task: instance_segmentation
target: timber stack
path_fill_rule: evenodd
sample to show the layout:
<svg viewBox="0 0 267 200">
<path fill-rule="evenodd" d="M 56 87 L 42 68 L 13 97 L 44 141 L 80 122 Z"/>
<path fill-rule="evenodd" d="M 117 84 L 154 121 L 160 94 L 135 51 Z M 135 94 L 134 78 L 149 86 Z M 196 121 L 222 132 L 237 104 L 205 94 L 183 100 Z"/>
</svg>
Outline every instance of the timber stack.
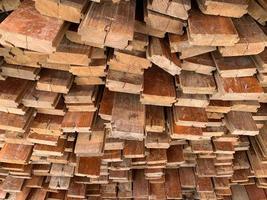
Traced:
<svg viewBox="0 0 267 200">
<path fill-rule="evenodd" d="M 267 200 L 267 48 L 267 2 L 263 0 L 147 0 L 22 0 L 0 0 L 0 191 L 0 200 L 67 200 L 136 199 L 163 200 L 167 199 L 204 200 Z"/>
</svg>

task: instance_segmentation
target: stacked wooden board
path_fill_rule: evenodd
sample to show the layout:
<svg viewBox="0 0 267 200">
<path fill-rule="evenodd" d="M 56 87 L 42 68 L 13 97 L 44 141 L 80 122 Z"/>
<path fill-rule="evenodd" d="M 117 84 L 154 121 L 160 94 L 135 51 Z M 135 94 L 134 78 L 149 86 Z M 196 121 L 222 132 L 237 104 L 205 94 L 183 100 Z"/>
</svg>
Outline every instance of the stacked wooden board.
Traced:
<svg viewBox="0 0 267 200">
<path fill-rule="evenodd" d="M 112 0 L 95 1 L 81 0 L 41 0 L 7 1 L 1 0 L 0 5 L 1 16 L 0 32 L 0 199 L 15 200 L 141 199 L 162 200 L 166 199 L 235 200 L 267 199 L 267 51 L 267 33 L 265 25 L 267 18 L 266 1 L 228 0 Z"/>
</svg>

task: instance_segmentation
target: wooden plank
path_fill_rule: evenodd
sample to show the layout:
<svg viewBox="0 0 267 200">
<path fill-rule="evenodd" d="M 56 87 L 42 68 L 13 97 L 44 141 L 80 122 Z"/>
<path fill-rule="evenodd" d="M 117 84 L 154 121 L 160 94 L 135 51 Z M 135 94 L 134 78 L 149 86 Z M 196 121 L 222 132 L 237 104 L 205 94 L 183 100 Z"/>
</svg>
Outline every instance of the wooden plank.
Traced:
<svg viewBox="0 0 267 200">
<path fill-rule="evenodd" d="M 196 10 L 192 10 L 188 19 L 188 36 L 190 43 L 194 45 L 215 46 L 231 46 L 238 42 L 239 40 L 238 34 L 231 19 L 226 17 L 206 15 L 202 14 L 201 12 Z"/>
<path fill-rule="evenodd" d="M 179 52 L 180 56 L 180 59 L 183 59 L 199 55 L 206 53 L 211 52 L 216 50 L 216 47 L 212 46 L 203 46 L 195 45 L 191 44 L 188 38 L 188 34 L 186 33 L 182 35 L 170 34 L 168 34 L 169 43 L 170 47 L 172 53 Z"/>
<path fill-rule="evenodd" d="M 47 156 L 62 156 L 64 152 L 65 148 L 65 143 L 67 142 L 63 139 L 59 139 L 56 146 L 45 145 L 43 144 L 35 144 L 33 150 L 33 154 Z"/>
<path fill-rule="evenodd" d="M 109 58 L 107 63 L 109 64 L 109 68 L 116 71 L 126 72 L 132 74 L 137 74 L 142 75 L 144 70 L 150 67 L 151 67 L 151 63 L 146 57 L 146 52 L 134 51 L 116 50 L 115 49 L 113 54 L 111 53 L 109 54 Z"/>
<path fill-rule="evenodd" d="M 166 40 L 160 39 L 155 37 L 151 37 L 150 39 L 149 46 L 147 50 L 147 58 L 153 63 L 169 73 L 174 76 L 175 75 L 180 74 L 181 69 L 181 65 L 180 60 L 176 54 L 172 53 L 171 52 L 169 45 L 168 45 Z"/>
<path fill-rule="evenodd" d="M 216 85 L 213 76 L 209 75 L 200 74 L 192 72 L 186 71 L 182 71 L 182 72 L 179 76 L 179 80 L 183 93 L 188 94 L 213 94 L 216 90 Z"/>
<path fill-rule="evenodd" d="M 256 126 L 256 124 L 252 117 L 251 113 L 246 112 L 242 112 L 232 111 L 226 114 L 226 126 L 230 131 L 232 134 L 243 135 L 256 135 L 260 132 L 259 131 Z M 246 123 L 243 123 L 243 120 L 246 120 Z"/>
<path fill-rule="evenodd" d="M 156 12 L 147 9 L 146 1 L 144 1 L 144 20 L 148 26 L 150 26 L 155 29 L 159 30 L 163 32 L 167 32 L 176 34 L 181 35 L 183 34 L 183 27 L 186 26 L 186 22 L 180 19 L 176 18 L 166 15 Z"/>
<path fill-rule="evenodd" d="M 55 135 L 39 134 L 34 132 L 30 132 L 27 137 L 27 141 L 32 142 L 30 143 L 41 144 L 55 146 L 56 146 L 59 138 L 60 137 L 56 135 L 54 136 Z"/>
<path fill-rule="evenodd" d="M 123 156 L 126 158 L 140 158 L 145 157 L 145 151 L 144 142 L 140 141 L 125 141 L 125 143 L 123 151 Z"/>
<path fill-rule="evenodd" d="M 215 69 L 215 64 L 212 58 L 210 53 L 207 53 L 203 54 L 195 56 L 188 58 L 183 59 L 181 66 L 183 70 L 192 71 L 203 74 L 211 75 L 212 71 L 216 70 Z"/>
<path fill-rule="evenodd" d="M 72 84 L 73 80 L 73 78 L 71 74 L 67 72 L 64 72 L 56 70 L 45 69 L 43 70 L 42 70 L 40 74 L 40 78 L 37 82 L 36 89 L 38 90 L 51 92 L 62 93 L 67 94 Z"/>
<path fill-rule="evenodd" d="M 208 120 L 206 112 L 204 108 L 186 107 L 174 106 L 173 109 L 174 123 L 175 121 L 176 125 L 185 126 L 204 127 L 207 126 Z"/>
<path fill-rule="evenodd" d="M 156 132 L 147 132 L 145 142 L 145 146 L 148 148 L 157 148 L 168 149 L 170 146 L 170 138 L 168 134 L 169 133 L 163 132 L 162 133 Z"/>
<path fill-rule="evenodd" d="M 8 78 L 4 81 L 0 81 L 0 97 L 1 101 L 0 105 L 2 106 L 11 107 L 16 107 L 20 104 L 23 97 L 27 89 L 29 82 L 26 80 L 14 78 Z"/>
<path fill-rule="evenodd" d="M 209 104 L 209 100 L 207 96 L 208 95 L 200 94 L 185 94 L 181 91 L 177 90 L 176 96 L 176 100 L 177 100 L 174 105 L 176 106 L 180 106 L 193 107 L 206 108 Z"/>
<path fill-rule="evenodd" d="M 8 113 L 0 112 L 0 128 L 4 130 L 10 131 L 14 131 L 23 133 L 29 128 L 30 124 L 31 121 L 33 120 L 35 112 L 33 109 L 29 109 L 26 113 L 25 115 L 19 115 Z M 17 123 L 14 123 L 15 122 Z"/>
<path fill-rule="evenodd" d="M 99 109 L 99 113 L 98 113 L 101 118 L 105 120 L 109 120 L 110 122 L 111 118 L 113 106 L 114 96 L 115 93 L 111 91 L 110 91 L 106 88 L 105 87 L 103 94 L 100 105 Z"/>
<path fill-rule="evenodd" d="M 67 112 L 64 117 L 63 121 L 62 122 L 62 130 L 65 132 L 72 132 L 76 131 L 79 132 L 90 132 L 91 126 L 93 121 L 94 113 L 95 112 Z"/>
<path fill-rule="evenodd" d="M 266 36 L 265 34 L 257 24 L 250 16 L 246 15 L 239 19 L 233 19 L 233 22 L 237 30 L 240 39 L 235 45 L 228 47 L 219 47 L 219 49 L 220 53 L 224 56 L 237 56 L 250 55 L 254 55 L 258 54 L 264 50 L 266 42 Z"/>
<path fill-rule="evenodd" d="M 144 88 L 142 93 L 141 94 L 141 102 L 144 104 L 152 105 L 165 106 L 171 106 L 175 101 L 175 96 L 176 98 L 174 83 L 173 77 L 166 72 L 159 68 L 155 66 L 153 66 L 153 67 L 146 70 L 144 74 Z"/>
<path fill-rule="evenodd" d="M 3 183 L 2 187 L 3 191 L 10 192 L 12 192 L 17 193 L 21 191 L 24 180 L 25 179 L 15 178 L 11 176 L 8 176 Z"/>
<path fill-rule="evenodd" d="M 185 20 L 189 19 L 188 18 L 188 10 L 192 9 L 191 8 L 191 2 L 189 1 L 184 1 L 180 0 L 176 1 L 163 0 L 165 1 L 157 0 L 151 0 L 153 1 L 148 1 L 147 8 L 156 12 L 158 12 L 167 15 Z"/>
<path fill-rule="evenodd" d="M 177 169 L 170 169 L 166 170 L 166 180 L 165 184 L 166 192 L 167 199 L 182 199 L 182 191 L 181 184 L 179 178 L 179 174 Z"/>
<path fill-rule="evenodd" d="M 40 134 L 57 135 L 57 136 L 62 134 L 61 125 L 63 118 L 62 116 L 48 115 L 41 114 L 37 114 L 31 125 L 31 131 Z"/>
<path fill-rule="evenodd" d="M 163 132 L 165 129 L 165 120 L 164 111 L 163 107 L 156 106 L 152 106 L 148 105 L 145 107 L 146 111 L 145 129 L 148 132 Z"/>
<path fill-rule="evenodd" d="M 212 98 L 213 99 L 228 100 L 257 100 L 263 93 L 263 89 L 260 85 L 258 81 L 255 77 L 238 77 L 234 78 L 232 77 L 228 78 L 224 78 L 219 75 L 216 72 L 215 77 L 218 89 L 218 93 L 215 93 Z"/>
<path fill-rule="evenodd" d="M 144 136 L 145 116 L 145 110 L 144 106 L 140 103 L 138 95 L 118 93 L 116 93 L 115 96 L 114 100 L 114 104 L 112 112 L 112 129 L 111 133 L 112 137 L 123 139 L 142 140 L 143 140 Z"/>
<path fill-rule="evenodd" d="M 53 189 L 57 190 L 55 189 L 65 190 L 69 188 L 70 180 L 70 178 L 68 177 L 58 177 L 54 176 L 52 177 L 51 178 L 49 184 L 49 188 Z"/>
<path fill-rule="evenodd" d="M 179 165 L 185 162 L 185 159 L 183 153 L 183 149 L 182 145 L 171 145 L 167 150 L 167 166 L 174 166 Z"/>
<path fill-rule="evenodd" d="M 15 46 L 35 51 L 49 53 L 53 52 L 63 36 L 63 35 L 67 25 L 61 20 L 43 16 L 34 8 L 34 1 L 28 0 L 23 2 L 17 10 L 10 15 L 1 23 L 0 30 L 2 37 L 0 41 L 2 45 Z"/>
<path fill-rule="evenodd" d="M 3 147 L 0 152 L 0 161 L 5 163 L 22 164 L 27 164 L 29 161 L 30 157 L 32 153 L 32 149 L 33 147 L 29 145 L 25 145 L 15 144 L 6 143 Z"/>
<path fill-rule="evenodd" d="M 43 15 L 53 17 L 67 21 L 69 21 L 75 23 L 79 23 L 85 10 L 88 5 L 88 1 L 84 0 L 69 0 L 61 2 L 59 2 L 52 0 L 47 1 L 41 0 L 36 0 L 35 3 L 35 8 Z"/>
<path fill-rule="evenodd" d="M 39 68 L 25 67 L 27 66 L 12 65 L 5 63 L 1 65 L 1 75 L 11 77 L 23 79 L 30 80 L 35 80 L 39 79 L 38 72 L 39 74 L 40 70 Z"/>
<path fill-rule="evenodd" d="M 103 155 L 105 137 L 104 126 L 103 119 L 102 121 L 99 117 L 92 128 L 92 132 L 90 133 L 78 133 L 78 134 L 75 146 L 74 153 L 78 156 L 99 156 Z"/>
<path fill-rule="evenodd" d="M 72 177 L 73 175 L 74 170 L 74 166 L 72 166 L 65 164 L 61 164 L 53 163 L 50 170 L 49 174 L 52 176 L 68 177 Z"/>
<path fill-rule="evenodd" d="M 97 3 L 93 2 L 89 7 L 89 10 L 79 26 L 78 33 L 83 41 L 85 41 L 93 46 L 100 47 L 107 46 L 120 49 L 125 49 L 128 45 L 129 40 L 133 40 L 134 32 L 135 5 L 135 1 L 131 0 L 132 1 L 121 1 L 120 3 L 114 4 L 111 2 L 105 2 Z"/>
<path fill-rule="evenodd" d="M 211 178 L 207 177 L 198 177 L 197 180 L 197 191 L 200 193 L 204 192 L 203 193 L 207 192 L 208 193 L 213 192 L 213 186 Z"/>
<path fill-rule="evenodd" d="M 221 1 L 205 0 L 197 0 L 197 2 L 201 11 L 205 14 L 210 15 L 217 15 L 221 16 L 239 18 L 243 16 L 243 15 L 247 13 L 248 3 L 246 0 L 241 0 L 234 2 L 226 0 Z"/>
<path fill-rule="evenodd" d="M 251 58 L 252 57 L 246 56 L 224 57 L 222 57 L 217 51 L 216 53 L 212 53 L 213 58 L 216 65 L 217 70 L 221 77 L 238 77 L 253 76 L 256 72 L 256 66 Z"/>
<path fill-rule="evenodd" d="M 254 200 L 258 199 L 262 199 L 266 198 L 266 194 L 264 190 L 265 189 L 262 189 L 255 186 L 257 185 L 246 185 L 245 188 L 247 193 L 249 197 L 249 199 L 253 200 L 256 199 Z"/>
<path fill-rule="evenodd" d="M 163 164 L 167 162 L 167 158 L 166 149 L 150 149 L 149 153 L 146 157 L 148 165 L 149 164 Z"/>
<path fill-rule="evenodd" d="M 76 183 L 73 181 L 72 180 L 68 189 L 67 196 L 67 197 L 72 198 L 85 198 L 86 194 L 86 186 L 84 184 L 80 184 Z"/>
<path fill-rule="evenodd" d="M 29 107 L 42 108 L 55 108 L 58 102 L 59 102 L 60 96 L 58 93 L 44 91 L 40 91 L 35 89 L 35 84 L 32 84 L 28 89 L 25 94 L 22 100 L 22 102 L 25 106 Z"/>
<path fill-rule="evenodd" d="M 156 199 L 166 199 L 166 193 L 165 188 L 163 183 L 153 183 L 155 184 L 150 183 L 150 193 L 149 198 Z"/>
<path fill-rule="evenodd" d="M 91 46 L 79 44 L 69 41 L 65 36 L 61 41 L 56 50 L 56 51 L 51 54 L 49 54 L 47 61 L 49 63 L 55 63 L 60 64 L 73 65 L 88 66 L 91 61 L 91 57 L 93 48 Z"/>
<path fill-rule="evenodd" d="M 73 85 L 68 93 L 69 94 L 64 95 L 64 101 L 66 104 L 83 103 L 92 103 L 96 100 L 97 92 L 97 87 L 91 86 L 83 86 Z"/>
<path fill-rule="evenodd" d="M 212 177 L 216 176 L 216 171 L 214 163 L 214 159 L 198 158 L 197 161 L 197 168 L 196 166 L 197 175 L 200 177 Z"/>
<path fill-rule="evenodd" d="M 107 74 L 106 81 L 106 87 L 111 91 L 121 92 L 135 94 L 139 94 L 142 90 L 143 76 L 138 74 L 121 72 L 122 71 L 111 70 L 109 69 Z"/>
<path fill-rule="evenodd" d="M 232 196 L 233 200 L 242 200 L 240 199 L 248 200 L 250 199 L 248 195 L 244 186 L 238 185 L 233 185 L 231 188 L 232 192 Z"/>
<path fill-rule="evenodd" d="M 201 128 L 200 127 L 182 126 L 176 124 L 173 118 L 172 113 L 169 113 L 168 116 L 170 120 L 170 128 L 171 132 L 170 137 L 173 139 L 189 139 L 187 140 L 195 139 L 199 139 L 203 137 L 203 133 Z"/>
<path fill-rule="evenodd" d="M 182 188 L 195 188 L 196 184 L 195 176 L 194 173 L 193 168 L 185 167 L 183 167 L 179 169 L 180 180 Z"/>
<path fill-rule="evenodd" d="M 80 157 L 78 163 L 78 168 L 77 166 L 75 174 L 82 176 L 86 176 L 91 178 L 95 178 L 99 177 L 100 173 L 101 158 L 99 157 Z"/>
<path fill-rule="evenodd" d="M 262 25 L 266 25 L 265 24 L 267 20 L 267 13 L 265 9 L 261 5 L 258 1 L 249 1 L 248 12 L 248 14 L 252 17 Z"/>
</svg>

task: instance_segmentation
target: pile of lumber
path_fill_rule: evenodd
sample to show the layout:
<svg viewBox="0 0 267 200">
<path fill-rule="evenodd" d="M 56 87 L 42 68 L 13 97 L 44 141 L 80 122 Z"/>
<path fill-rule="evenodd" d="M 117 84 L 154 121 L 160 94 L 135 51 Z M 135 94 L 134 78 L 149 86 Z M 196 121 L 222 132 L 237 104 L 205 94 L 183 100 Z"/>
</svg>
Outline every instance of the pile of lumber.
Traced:
<svg viewBox="0 0 267 200">
<path fill-rule="evenodd" d="M 0 199 L 15 200 L 141 199 L 160 200 L 168 199 L 233 200 L 267 199 L 267 50 L 267 30 L 265 26 L 267 19 L 267 3 L 263 0 L 248 1 L 216 0 L 96 0 L 37 0 L 11 1 L 1 0 L 0 5 L 0 187 Z"/>
</svg>

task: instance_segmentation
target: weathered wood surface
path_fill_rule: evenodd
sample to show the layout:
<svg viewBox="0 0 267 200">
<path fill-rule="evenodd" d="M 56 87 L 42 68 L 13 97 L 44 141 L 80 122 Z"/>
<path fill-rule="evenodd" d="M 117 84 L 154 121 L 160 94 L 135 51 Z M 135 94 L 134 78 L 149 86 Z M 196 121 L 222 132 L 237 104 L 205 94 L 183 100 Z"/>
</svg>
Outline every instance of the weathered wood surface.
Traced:
<svg viewBox="0 0 267 200">
<path fill-rule="evenodd" d="M 144 136 L 145 116 L 145 106 L 140 103 L 138 95 L 130 94 L 116 93 L 114 99 L 114 104 L 112 112 L 112 116 L 111 121 L 113 121 L 111 134 L 115 137 L 123 139 L 127 139 L 127 138 L 135 140 L 143 140 Z"/>
<path fill-rule="evenodd" d="M 218 15 L 228 17 L 240 18 L 241 17 L 245 14 L 247 13 L 248 3 L 248 1 L 244 0 L 235 1 L 223 0 L 218 1 L 208 0 L 197 0 L 197 2 L 201 11 L 206 14 L 211 15 Z"/>
<path fill-rule="evenodd" d="M 233 19 L 233 22 L 236 29 L 238 33 L 240 39 L 235 45 L 227 47 L 219 47 L 219 49 L 220 53 L 224 56 L 236 56 L 251 55 L 255 55 L 260 53 L 264 50 L 266 43 L 266 36 L 257 23 L 249 16 L 245 16 L 239 19 Z"/>
<path fill-rule="evenodd" d="M 23 2 L 17 10 L 16 10 L 3 21 L 0 26 L 0 32 L 2 36 L 0 42 L 2 45 L 15 46 L 31 50 L 49 53 L 53 52 L 63 36 L 66 25 L 63 20 L 55 19 L 50 17 L 46 17 L 42 15 L 35 9 L 33 0 L 28 0 Z"/>
<path fill-rule="evenodd" d="M 43 0 L 36 0 L 35 3 L 35 8 L 42 14 L 48 16 L 53 17 L 67 21 L 73 22 L 75 23 L 79 23 L 89 2 L 86 0 L 69 0 L 60 2 L 52 0 L 45 1 Z"/>
<path fill-rule="evenodd" d="M 147 51 L 147 58 L 152 61 L 151 62 L 160 67 L 169 73 L 174 76 L 175 75 L 180 74 L 181 69 L 181 65 L 180 60 L 176 54 L 172 54 L 170 50 L 170 48 L 166 42 L 166 41 L 153 37 L 152 37 L 150 41 L 149 47 Z"/>
<path fill-rule="evenodd" d="M 192 10 L 189 17 L 188 22 L 188 34 L 189 42 L 194 45 L 213 46 L 231 46 L 238 42 L 239 38 L 238 33 L 231 19 L 226 17 L 206 15 L 202 14 L 201 12 L 196 10 Z"/>
<path fill-rule="evenodd" d="M 83 41 L 85 41 L 93 46 L 99 47 L 108 46 L 121 49 L 125 49 L 128 45 L 129 41 L 133 40 L 134 32 L 135 5 L 135 1 L 131 0 L 132 1 L 122 1 L 118 4 L 114 4 L 111 2 L 93 3 L 89 6 L 89 10 L 79 26 L 78 33 Z"/>
<path fill-rule="evenodd" d="M 174 81 L 172 76 L 158 67 L 154 66 L 144 71 L 144 77 L 143 90 L 141 94 L 141 101 L 143 104 L 165 106 L 171 106 L 175 101 L 176 94 L 175 93 Z M 160 86 L 164 85 L 164 87 Z"/>
</svg>

